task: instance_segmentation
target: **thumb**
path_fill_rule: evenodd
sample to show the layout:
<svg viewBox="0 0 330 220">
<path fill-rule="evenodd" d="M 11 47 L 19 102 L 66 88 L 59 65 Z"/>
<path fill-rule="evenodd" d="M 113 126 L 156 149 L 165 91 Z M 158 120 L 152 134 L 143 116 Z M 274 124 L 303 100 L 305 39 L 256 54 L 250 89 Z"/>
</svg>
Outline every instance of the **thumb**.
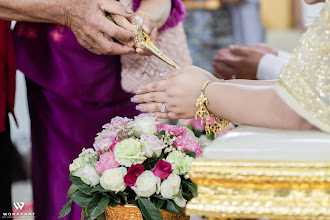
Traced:
<svg viewBox="0 0 330 220">
<path fill-rule="evenodd" d="M 229 48 L 230 52 L 235 55 L 238 56 L 248 56 L 249 50 L 247 48 L 235 46 L 231 45 Z"/>
<path fill-rule="evenodd" d="M 100 5 L 101 10 L 105 11 L 103 12 L 109 12 L 107 13 L 119 15 L 126 17 L 130 17 L 134 12 L 130 9 L 125 7 L 122 3 L 115 1 L 103 1 Z"/>
</svg>

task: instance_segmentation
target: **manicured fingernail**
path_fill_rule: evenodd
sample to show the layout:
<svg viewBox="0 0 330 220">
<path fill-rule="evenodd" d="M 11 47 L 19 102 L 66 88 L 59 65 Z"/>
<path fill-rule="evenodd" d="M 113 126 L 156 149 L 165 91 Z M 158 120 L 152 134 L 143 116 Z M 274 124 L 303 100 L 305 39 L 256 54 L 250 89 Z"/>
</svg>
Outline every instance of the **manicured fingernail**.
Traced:
<svg viewBox="0 0 330 220">
<path fill-rule="evenodd" d="M 136 97 L 132 97 L 131 100 L 131 102 L 137 102 L 138 100 L 138 98 Z"/>
<path fill-rule="evenodd" d="M 133 19 L 133 23 L 138 24 L 142 26 L 143 22 L 143 18 L 139 16 L 135 16 Z"/>
<path fill-rule="evenodd" d="M 166 77 L 168 73 L 167 71 L 163 71 L 159 73 L 159 76 L 162 77 Z"/>
<path fill-rule="evenodd" d="M 138 104 L 135 108 L 137 109 L 135 110 L 141 110 L 143 108 L 139 105 Z"/>
<path fill-rule="evenodd" d="M 229 48 L 232 49 L 237 49 L 239 47 L 235 45 L 230 45 Z"/>
<path fill-rule="evenodd" d="M 125 11 L 127 14 L 131 14 L 134 13 L 131 9 L 127 8 L 126 7 Z"/>
<path fill-rule="evenodd" d="M 141 89 L 138 89 L 134 91 L 135 94 L 139 94 L 143 92 L 142 91 Z"/>
</svg>

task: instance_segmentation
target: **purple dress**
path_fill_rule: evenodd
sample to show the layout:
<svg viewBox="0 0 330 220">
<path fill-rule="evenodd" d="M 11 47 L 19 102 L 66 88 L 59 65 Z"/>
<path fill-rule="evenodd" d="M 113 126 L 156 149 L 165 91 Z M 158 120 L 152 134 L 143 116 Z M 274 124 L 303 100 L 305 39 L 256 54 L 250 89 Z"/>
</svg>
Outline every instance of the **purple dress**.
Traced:
<svg viewBox="0 0 330 220">
<path fill-rule="evenodd" d="M 119 56 L 99 56 L 91 53 L 79 45 L 75 37 L 69 28 L 54 24 L 24 23 L 18 23 L 15 30 L 15 43 L 18 67 L 25 75 L 27 80 L 28 99 L 31 122 L 32 154 L 32 178 L 34 202 L 34 211 L 37 219 L 44 220 L 53 220 L 57 219 L 60 211 L 67 200 L 66 193 L 71 184 L 69 180 L 69 164 L 78 156 L 82 149 L 92 147 L 95 135 L 101 130 L 101 126 L 107 122 L 113 117 L 118 116 L 132 117 L 138 113 L 135 109 L 135 105 L 129 101 L 132 95 L 123 91 L 120 85 L 120 74 L 121 68 Z M 171 27 L 182 21 L 185 14 L 184 7 L 180 0 L 174 0 L 171 14 L 163 29 Z M 73 204 L 72 211 L 65 219 L 80 220 L 81 208 Z M 140 0 L 134 0 L 134 9 L 139 6 Z"/>
</svg>

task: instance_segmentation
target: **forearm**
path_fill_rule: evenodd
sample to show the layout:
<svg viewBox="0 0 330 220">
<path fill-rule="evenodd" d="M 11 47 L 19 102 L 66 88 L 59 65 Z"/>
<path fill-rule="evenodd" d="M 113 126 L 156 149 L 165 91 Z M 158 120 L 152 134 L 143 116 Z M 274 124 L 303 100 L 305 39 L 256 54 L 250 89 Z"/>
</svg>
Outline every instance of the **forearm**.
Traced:
<svg viewBox="0 0 330 220">
<path fill-rule="evenodd" d="M 146 13 L 152 18 L 154 19 L 157 25 L 158 29 L 162 27 L 166 22 L 170 13 L 171 9 L 171 0 L 142 0 L 139 8 L 138 11 L 142 11 Z"/>
<path fill-rule="evenodd" d="M 65 24 L 65 9 L 64 5 L 67 5 L 66 1 L 62 0 L 0 0 L 0 19 L 9 20 L 26 21 L 35 22 L 39 22 L 56 23 Z"/>
<path fill-rule="evenodd" d="M 277 80 L 250 80 L 238 79 L 234 79 L 232 80 L 226 80 L 226 83 L 234 84 L 239 85 L 258 86 L 274 86 L 279 81 Z"/>
<path fill-rule="evenodd" d="M 209 101 L 208 108 L 210 112 L 235 122 L 248 125 L 281 129 L 296 129 L 298 130 L 313 129 L 314 127 L 301 117 L 294 111 L 277 95 L 272 86 L 255 86 L 237 85 L 226 83 L 211 83 L 206 89 L 206 95 Z"/>
</svg>

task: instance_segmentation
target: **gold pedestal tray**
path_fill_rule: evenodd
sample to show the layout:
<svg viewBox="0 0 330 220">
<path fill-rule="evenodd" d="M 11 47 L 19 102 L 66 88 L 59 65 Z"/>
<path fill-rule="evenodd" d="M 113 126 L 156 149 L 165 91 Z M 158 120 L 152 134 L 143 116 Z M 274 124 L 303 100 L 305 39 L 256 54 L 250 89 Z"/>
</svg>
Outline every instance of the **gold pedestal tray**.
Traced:
<svg viewBox="0 0 330 220">
<path fill-rule="evenodd" d="M 198 196 L 190 201 L 187 205 L 186 212 L 189 215 L 195 215 L 206 216 L 211 219 L 218 218 L 252 218 L 289 219 L 330 219 L 330 161 L 236 161 L 199 159 L 193 162 L 192 169 L 190 173 L 190 179 L 198 185 Z"/>
<path fill-rule="evenodd" d="M 143 220 L 142 215 L 142 214 L 137 206 L 131 205 L 127 205 L 125 206 L 107 207 L 105 214 L 106 220 Z M 167 212 L 163 210 L 160 210 L 164 220 L 189 220 L 189 216 L 184 217 L 180 215 L 176 214 L 172 214 Z"/>
</svg>

